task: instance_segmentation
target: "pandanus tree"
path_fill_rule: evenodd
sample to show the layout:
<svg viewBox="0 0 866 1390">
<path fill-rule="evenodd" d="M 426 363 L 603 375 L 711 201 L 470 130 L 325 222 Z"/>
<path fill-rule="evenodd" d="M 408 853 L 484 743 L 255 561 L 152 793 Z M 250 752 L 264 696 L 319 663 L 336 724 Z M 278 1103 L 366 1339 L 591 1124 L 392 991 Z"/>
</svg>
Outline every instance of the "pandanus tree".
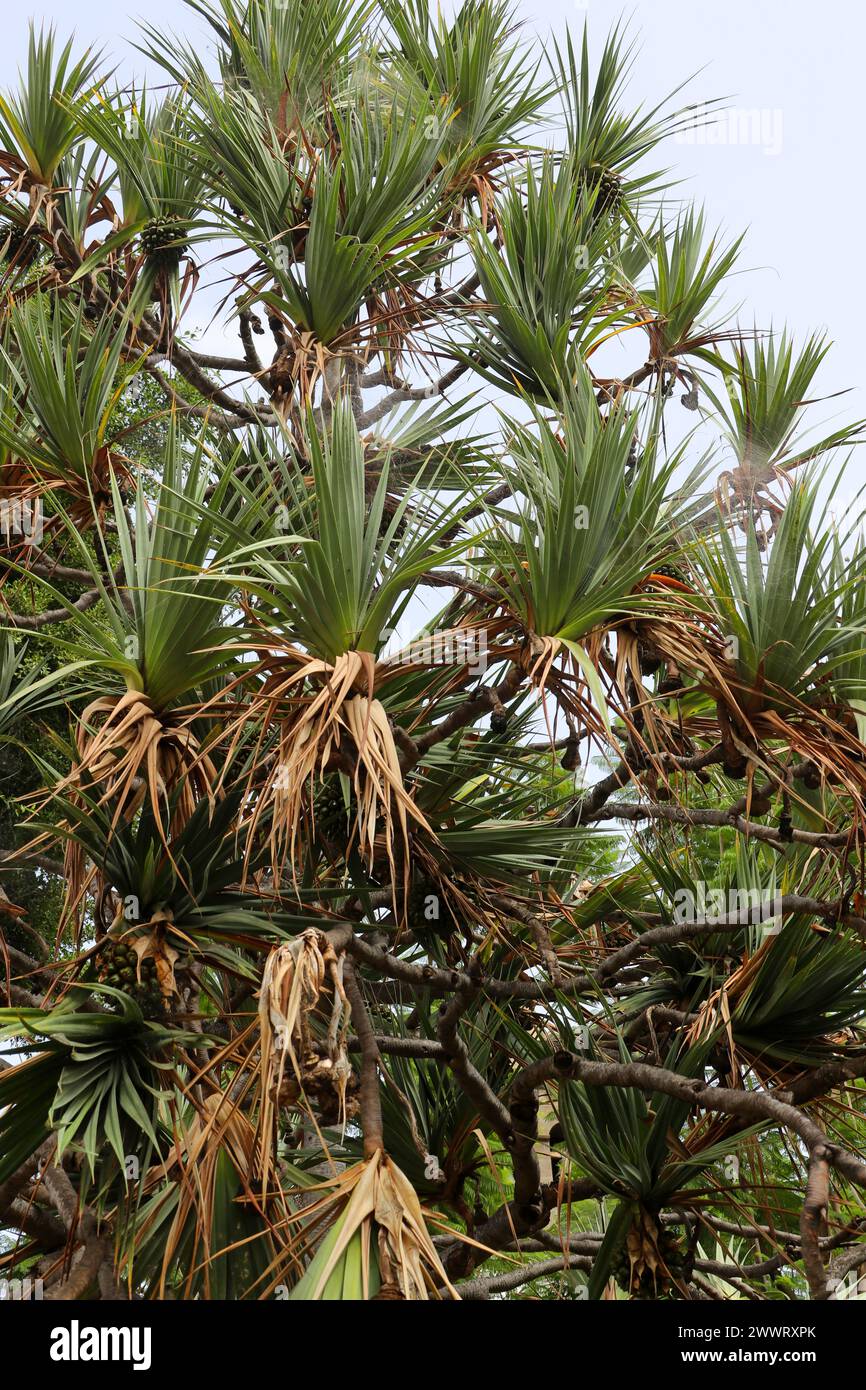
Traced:
<svg viewBox="0 0 866 1390">
<path fill-rule="evenodd" d="M 662 146 L 695 117 L 674 93 L 649 110 L 628 100 L 633 47 L 619 27 L 595 56 L 585 37 L 535 50 L 502 0 L 467 0 L 449 17 L 420 0 L 186 0 L 210 47 L 144 28 L 139 45 L 163 75 L 149 87 L 123 85 L 106 58 L 34 33 L 18 90 L 0 97 L 0 393 L 2 889 L 0 893 L 0 1274 L 39 1273 L 51 1298 L 440 1299 L 511 1297 L 827 1299 L 851 1292 L 849 1274 L 866 1261 L 866 990 L 866 553 L 858 510 L 837 505 L 860 423 L 814 428 L 827 342 L 748 323 L 730 309 L 729 277 L 745 246 L 683 200 Z"/>
</svg>

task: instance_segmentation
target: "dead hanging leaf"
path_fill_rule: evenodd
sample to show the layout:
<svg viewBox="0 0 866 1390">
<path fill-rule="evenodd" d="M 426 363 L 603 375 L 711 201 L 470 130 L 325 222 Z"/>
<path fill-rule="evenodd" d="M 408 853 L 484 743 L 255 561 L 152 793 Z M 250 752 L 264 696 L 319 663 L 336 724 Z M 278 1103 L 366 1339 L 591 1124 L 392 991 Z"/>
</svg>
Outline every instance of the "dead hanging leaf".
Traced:
<svg viewBox="0 0 866 1390">
<path fill-rule="evenodd" d="M 175 965 L 179 957 L 179 952 L 169 945 L 166 939 L 167 930 L 173 921 L 173 915 L 170 910 L 158 913 L 141 925 L 136 934 L 129 939 L 129 944 L 136 956 L 136 981 L 141 984 L 141 967 L 145 959 L 153 959 L 160 991 L 166 1001 L 179 992 L 174 973 Z"/>
<path fill-rule="evenodd" d="M 68 775 L 51 791 L 52 798 L 69 790 L 74 795 L 87 782 L 96 784 L 100 805 L 116 798 L 112 829 L 122 819 L 131 820 L 149 794 L 157 829 L 166 844 L 160 805 L 172 801 L 171 832 L 177 832 L 187 822 L 198 802 L 207 798 L 212 804 L 220 793 L 217 770 L 179 714 L 168 716 L 156 712 L 151 701 L 139 691 L 128 691 L 120 697 L 103 697 L 91 702 L 81 714 L 77 738 L 77 761 Z M 84 849 L 76 838 L 68 838 L 64 856 L 66 887 L 64 916 L 79 904 L 85 880 Z"/>
<path fill-rule="evenodd" d="M 281 706 L 290 705 L 290 713 L 282 718 L 276 759 L 259 797 L 247 832 L 251 840 L 263 816 L 271 814 L 269 837 L 275 875 L 279 873 L 288 857 L 295 866 L 310 817 L 305 802 L 314 781 L 327 775 L 333 757 L 343 752 L 351 762 L 356 808 L 349 846 L 355 843 L 371 871 L 378 851 L 377 830 L 381 829 L 393 886 L 397 877 L 395 846 L 398 840 L 402 847 L 404 889 L 409 888 L 409 821 L 433 836 L 433 830 L 405 788 L 395 741 L 384 707 L 374 695 L 375 658 L 371 653 L 352 651 L 340 655 L 332 665 L 293 649 L 291 653 L 270 662 L 272 670 L 254 704 L 267 724 L 280 716 Z M 302 698 L 300 688 L 306 680 L 322 686 L 311 698 Z M 244 715 L 246 722 L 253 716 L 249 708 Z"/>
<path fill-rule="evenodd" d="M 546 686 L 552 664 L 562 647 L 561 641 L 555 637 L 542 636 L 532 633 L 529 638 L 528 649 L 523 662 L 531 681 L 542 692 Z"/>
<path fill-rule="evenodd" d="M 128 691 L 120 697 L 105 697 L 92 701 L 82 713 L 77 739 L 78 762 L 60 788 L 79 786 L 85 776 L 102 789 L 100 804 L 117 797 L 118 814 L 134 815 L 149 788 L 156 818 L 160 796 L 166 800 L 175 790 L 182 792 L 175 816 L 186 820 L 200 798 L 213 801 L 218 778 L 215 767 L 188 727 L 176 717 L 157 712 L 148 697 L 139 691 Z"/>
<path fill-rule="evenodd" d="M 428 1275 L 433 1272 L 456 1298 L 456 1292 L 449 1282 L 427 1231 L 421 1207 L 414 1189 L 400 1169 L 381 1150 L 379 1154 L 378 1179 L 374 1217 L 377 1226 L 380 1276 L 384 1285 L 397 1287 L 406 1299 L 428 1299 Z"/>
<path fill-rule="evenodd" d="M 664 1296 L 674 1286 L 685 1296 L 682 1278 L 685 1271 L 685 1254 L 676 1235 L 662 1227 L 653 1212 L 641 1205 L 628 1231 L 615 1273 L 616 1282 L 633 1298 L 658 1298 Z"/>
<path fill-rule="evenodd" d="M 239 1100 L 222 1091 L 195 1100 L 193 1116 L 177 1120 L 172 1147 L 164 1162 L 153 1165 L 142 1182 L 150 1201 L 146 1215 L 136 1228 L 133 1239 L 138 1250 L 152 1238 L 155 1227 L 162 1231 L 162 1262 L 159 1278 L 159 1296 L 165 1298 L 180 1256 L 185 1271 L 184 1298 L 195 1297 L 195 1277 L 200 1271 L 205 1297 L 210 1297 L 211 1267 L 228 1253 L 215 1233 L 222 1229 L 216 1217 L 225 1203 L 225 1170 L 227 1162 L 238 1178 L 238 1201 L 256 1204 L 253 1190 L 258 1162 L 255 1128 L 243 1111 Z M 263 1248 L 271 1254 L 271 1238 L 285 1226 L 290 1216 L 278 1187 L 269 1196 L 266 1212 L 269 1218 L 268 1234 L 263 1237 Z"/>
<path fill-rule="evenodd" d="M 263 1150 L 268 1153 L 278 1105 L 295 1103 L 306 1093 L 335 1097 L 339 1121 L 344 1127 L 347 1115 L 346 1097 L 353 1074 L 346 1047 L 350 1008 L 343 984 L 344 956 L 337 954 L 324 933 L 312 927 L 291 942 L 273 949 L 265 964 L 259 996 L 260 1052 L 261 1132 L 265 1139 Z M 324 1058 L 314 1047 L 309 1018 L 329 981 L 334 990 Z M 286 1077 L 286 1062 L 290 1065 L 290 1075 Z M 263 1181 L 268 1176 L 264 1164 Z"/>
<path fill-rule="evenodd" d="M 349 1278 L 357 1287 L 357 1298 L 368 1298 L 375 1282 L 371 1275 L 375 1272 L 386 1297 L 413 1300 L 448 1297 L 459 1300 L 459 1294 L 450 1282 L 427 1229 L 421 1204 L 409 1180 L 382 1149 L 340 1174 L 326 1185 L 325 1194 L 304 1212 L 304 1220 L 293 1250 L 293 1262 L 301 1255 L 316 1250 L 302 1278 L 291 1293 L 292 1300 L 320 1300 L 333 1274 L 344 1268 L 343 1287 Z M 322 1239 L 323 1230 L 330 1234 Z"/>
<path fill-rule="evenodd" d="M 288 330 L 284 343 L 268 372 L 266 381 L 271 394 L 271 404 L 283 420 L 287 419 L 293 407 L 303 410 L 311 399 L 317 382 L 321 378 L 327 382 L 329 364 L 340 356 L 323 343 L 311 332 L 298 330 L 285 325 Z"/>
</svg>

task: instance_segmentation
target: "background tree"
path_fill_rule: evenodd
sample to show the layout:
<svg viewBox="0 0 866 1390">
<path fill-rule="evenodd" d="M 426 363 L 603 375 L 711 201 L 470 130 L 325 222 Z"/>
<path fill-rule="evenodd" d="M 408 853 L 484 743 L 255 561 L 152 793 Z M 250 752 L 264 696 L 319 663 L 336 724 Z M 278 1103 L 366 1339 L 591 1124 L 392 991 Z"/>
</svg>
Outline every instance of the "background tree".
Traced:
<svg viewBox="0 0 866 1390">
<path fill-rule="evenodd" d="M 117 86 L 105 60 L 34 32 L 19 91 L 0 97 L 4 291 L 0 364 L 2 913 L 0 1176 L 3 1274 L 44 1278 L 47 1297 L 410 1298 L 814 1298 L 848 1296 L 865 1253 L 863 828 L 866 781 L 866 552 L 856 518 L 834 523 L 831 503 L 859 425 L 816 436 L 806 412 L 827 343 L 747 329 L 725 311 L 723 290 L 741 249 L 673 195 L 657 149 L 694 118 L 674 97 L 635 111 L 625 89 L 633 48 L 617 28 L 595 60 L 577 39 L 545 55 L 526 42 L 501 0 L 469 0 L 449 19 L 418 0 L 186 0 L 213 32 L 213 55 L 145 28 L 142 47 L 165 72 L 157 91 Z M 231 354 L 204 352 L 199 329 L 213 315 L 238 338 Z M 675 397 L 698 419 L 685 433 Z"/>
</svg>

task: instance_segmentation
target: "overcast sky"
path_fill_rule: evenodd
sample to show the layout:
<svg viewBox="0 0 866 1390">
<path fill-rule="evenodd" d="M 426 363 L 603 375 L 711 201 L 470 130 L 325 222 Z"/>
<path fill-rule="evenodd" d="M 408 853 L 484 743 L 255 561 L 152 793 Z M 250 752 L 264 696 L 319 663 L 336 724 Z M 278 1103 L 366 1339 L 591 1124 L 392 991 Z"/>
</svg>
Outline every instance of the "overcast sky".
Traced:
<svg viewBox="0 0 866 1390">
<path fill-rule="evenodd" d="M 818 378 L 822 394 L 852 387 L 849 396 L 821 407 L 821 417 L 838 421 L 866 415 L 863 335 L 857 326 L 865 303 L 860 263 L 862 240 L 863 53 L 866 48 L 866 9 L 847 0 L 729 0 L 723 5 L 696 0 L 639 0 L 625 10 L 640 45 L 630 87 L 636 102 L 656 102 L 685 78 L 697 73 L 684 98 L 692 102 L 723 96 L 733 108 L 735 143 L 669 143 L 663 158 L 686 182 L 682 192 L 705 202 L 711 222 L 720 222 L 733 235 L 749 228 L 740 263 L 743 270 L 729 292 L 742 305 L 742 322 L 767 327 L 787 323 L 800 340 L 815 328 L 826 328 L 836 343 Z M 155 26 L 191 35 L 204 32 L 204 23 L 179 0 L 150 0 L 146 6 L 129 5 L 129 0 L 22 0 L 18 6 L 4 5 L 4 40 L 0 54 L 0 86 L 12 82 L 26 51 L 28 15 L 54 23 L 64 35 L 74 28 L 81 43 L 102 43 L 126 75 L 142 74 L 145 62 L 133 47 L 137 14 Z M 523 0 L 518 9 L 540 36 L 588 21 L 596 52 L 607 29 L 625 11 L 615 0 Z"/>
</svg>

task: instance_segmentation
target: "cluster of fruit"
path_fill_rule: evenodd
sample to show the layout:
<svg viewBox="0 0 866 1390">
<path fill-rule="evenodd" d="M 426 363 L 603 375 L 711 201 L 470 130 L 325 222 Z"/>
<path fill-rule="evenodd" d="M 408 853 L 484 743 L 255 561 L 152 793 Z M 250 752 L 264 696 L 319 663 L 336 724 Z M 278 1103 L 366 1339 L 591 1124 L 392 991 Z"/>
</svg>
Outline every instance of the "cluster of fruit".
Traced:
<svg viewBox="0 0 866 1390">
<path fill-rule="evenodd" d="M 100 982 L 121 990 L 131 995 L 145 1012 L 162 1011 L 162 997 L 158 982 L 155 961 L 149 957 L 142 959 L 139 972 L 136 954 L 131 945 L 124 941 L 111 941 L 101 950 L 98 977 Z"/>
<path fill-rule="evenodd" d="M 186 225 L 182 219 L 175 214 L 153 217 L 143 228 L 140 237 L 140 248 L 143 255 L 159 263 L 168 265 L 178 263 L 188 248 L 188 242 L 184 239 L 186 232 Z"/>
<path fill-rule="evenodd" d="M 339 840 L 347 835 L 357 811 L 357 802 L 353 791 L 350 797 L 350 803 L 347 809 L 340 778 L 334 776 L 329 778 L 323 787 L 317 792 L 314 805 L 315 824 L 322 835 L 329 839 Z"/>
<path fill-rule="evenodd" d="M 0 257 L 4 262 L 13 263 L 20 270 L 26 269 L 33 264 L 42 249 L 39 238 L 26 228 L 18 223 L 4 221 L 0 227 Z"/>
<path fill-rule="evenodd" d="M 590 167 L 581 171 L 581 180 L 589 192 L 597 191 L 593 210 L 594 220 L 604 216 L 612 216 L 618 214 L 623 203 L 622 178 L 615 173 L 593 163 Z"/>
</svg>

